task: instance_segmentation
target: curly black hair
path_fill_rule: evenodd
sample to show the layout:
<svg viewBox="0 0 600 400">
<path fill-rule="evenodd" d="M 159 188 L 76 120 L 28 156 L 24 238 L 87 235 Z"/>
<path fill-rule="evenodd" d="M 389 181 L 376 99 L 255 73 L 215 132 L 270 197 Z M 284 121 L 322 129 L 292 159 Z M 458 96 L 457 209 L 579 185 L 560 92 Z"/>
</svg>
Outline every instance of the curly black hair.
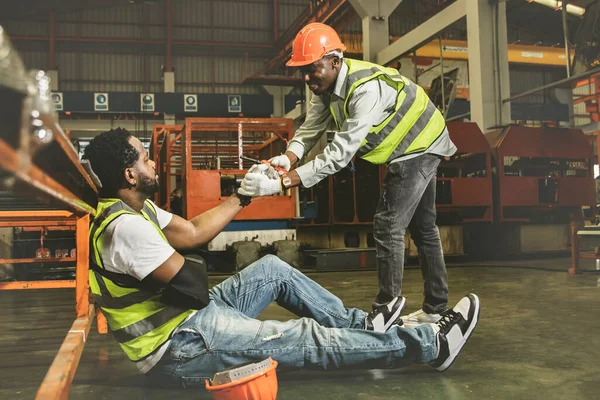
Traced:
<svg viewBox="0 0 600 400">
<path fill-rule="evenodd" d="M 102 133 L 94 138 L 84 150 L 83 159 L 87 159 L 91 164 L 92 169 L 100 180 L 102 187 L 100 194 L 102 197 L 115 196 L 118 190 L 124 187 L 125 181 L 123 173 L 126 169 L 131 167 L 135 164 L 139 157 L 139 151 L 128 141 L 132 134 L 123 128 L 118 128 Z"/>
</svg>

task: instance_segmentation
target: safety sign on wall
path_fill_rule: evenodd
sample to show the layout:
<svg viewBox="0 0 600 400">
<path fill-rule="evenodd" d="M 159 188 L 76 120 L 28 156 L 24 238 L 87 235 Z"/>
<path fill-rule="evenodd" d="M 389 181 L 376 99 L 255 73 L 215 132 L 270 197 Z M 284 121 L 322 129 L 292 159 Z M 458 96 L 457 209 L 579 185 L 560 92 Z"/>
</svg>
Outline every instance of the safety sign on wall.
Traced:
<svg viewBox="0 0 600 400">
<path fill-rule="evenodd" d="M 242 111 L 242 104 L 241 95 L 228 95 L 228 112 L 231 113 L 241 113 Z"/>
<path fill-rule="evenodd" d="M 451 52 L 460 53 L 464 53 L 468 52 L 468 48 L 466 47 L 449 46 L 445 46 L 445 44 L 442 48 L 444 52 Z"/>
<path fill-rule="evenodd" d="M 197 95 L 193 94 L 184 94 L 184 111 L 187 112 L 197 112 L 198 108 Z"/>
<path fill-rule="evenodd" d="M 109 98 L 108 93 L 94 93 L 94 111 L 108 111 L 109 109 Z"/>
<path fill-rule="evenodd" d="M 151 111 L 151 112 L 155 110 L 154 95 L 155 94 L 143 93 L 140 96 L 141 111 Z"/>
<path fill-rule="evenodd" d="M 55 92 L 53 93 L 52 94 L 52 101 L 54 105 L 55 110 L 58 111 L 63 111 L 63 96 L 62 92 Z"/>
</svg>

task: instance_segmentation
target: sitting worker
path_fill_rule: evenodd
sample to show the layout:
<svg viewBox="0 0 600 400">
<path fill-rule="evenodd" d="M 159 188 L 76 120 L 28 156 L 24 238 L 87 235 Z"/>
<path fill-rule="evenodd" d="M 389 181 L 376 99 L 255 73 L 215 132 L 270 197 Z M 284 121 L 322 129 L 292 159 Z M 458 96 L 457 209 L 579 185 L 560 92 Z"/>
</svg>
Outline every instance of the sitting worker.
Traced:
<svg viewBox="0 0 600 400">
<path fill-rule="evenodd" d="M 410 330 L 381 317 L 369 322 L 371 330 L 367 329 L 366 312 L 355 308 L 345 308 L 340 299 L 275 256 L 266 256 L 213 288 L 208 289 L 206 272 L 202 264 L 191 258 L 185 258 L 174 249 L 193 249 L 213 239 L 254 197 L 275 194 L 281 191 L 281 181 L 264 173 L 268 165 L 255 166 L 246 175 L 239 190 L 216 207 L 188 221 L 160 209 L 149 200 L 159 187 L 155 165 L 139 140 L 122 128 L 101 133 L 86 147 L 84 157 L 89 160 L 102 185 L 97 211 L 90 229 L 90 287 L 107 320 L 112 334 L 128 357 L 137 364 L 140 371 L 159 381 L 165 377 L 187 384 L 191 381 L 201 381 L 226 368 L 273 357 L 282 369 L 305 368 L 328 370 L 338 368 L 395 368 L 414 363 L 427 363 L 441 371 L 449 367 L 476 326 L 479 314 L 479 300 L 473 293 L 465 297 L 437 323 L 422 325 Z M 273 301 L 302 318 L 285 322 L 256 320 L 257 316 Z M 395 305 L 402 309 L 404 298 Z"/>
<path fill-rule="evenodd" d="M 430 100 L 424 90 L 394 69 L 363 61 L 345 58 L 343 52 L 346 48 L 335 31 L 325 24 L 311 23 L 301 30 L 294 40 L 292 58 L 286 65 L 299 68 L 302 77 L 314 95 L 304 123 L 296 132 L 285 153 L 270 160 L 272 164 L 291 172 L 284 175 L 283 183 L 286 188 L 302 185 L 308 188 L 345 167 L 357 156 L 371 163 L 387 165 L 382 191 L 373 224 L 379 287 L 369 318 L 376 318 L 379 313 L 388 313 L 401 294 L 405 251 L 404 239 L 407 226 L 417 247 L 424 284 L 424 301 L 421 309 L 402 318 L 406 326 L 439 321 L 447 307 L 448 295 L 447 274 L 439 232 L 436 223 L 436 170 L 442 158 L 452 156 L 457 149 L 450 139 L 443 116 Z M 331 143 L 313 160 L 293 169 L 330 126 L 337 131 Z M 400 314 L 393 314 L 388 318 L 395 319 Z"/>
</svg>

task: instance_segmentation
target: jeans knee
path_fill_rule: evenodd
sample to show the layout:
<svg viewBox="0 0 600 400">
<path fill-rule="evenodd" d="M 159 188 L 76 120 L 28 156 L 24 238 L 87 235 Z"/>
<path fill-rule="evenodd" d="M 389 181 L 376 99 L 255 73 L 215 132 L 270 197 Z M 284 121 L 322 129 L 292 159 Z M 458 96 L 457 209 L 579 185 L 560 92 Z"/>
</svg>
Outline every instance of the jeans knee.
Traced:
<svg viewBox="0 0 600 400">
<path fill-rule="evenodd" d="M 434 224 L 430 226 L 424 227 L 421 232 L 421 237 L 423 241 L 439 241 L 440 239 L 440 235 L 438 227 Z"/>
<path fill-rule="evenodd" d="M 264 256 L 261 260 L 262 262 L 264 259 L 264 265 L 268 266 L 267 270 L 271 277 L 283 278 L 287 278 L 289 276 L 290 272 L 293 268 L 288 264 L 277 256 L 269 254 Z"/>
<path fill-rule="evenodd" d="M 374 222 L 373 237 L 375 241 L 381 245 L 388 243 L 392 244 L 400 243 L 404 243 L 404 237 L 406 233 L 406 227 L 398 225 L 387 226 L 379 224 L 375 221 Z"/>
</svg>

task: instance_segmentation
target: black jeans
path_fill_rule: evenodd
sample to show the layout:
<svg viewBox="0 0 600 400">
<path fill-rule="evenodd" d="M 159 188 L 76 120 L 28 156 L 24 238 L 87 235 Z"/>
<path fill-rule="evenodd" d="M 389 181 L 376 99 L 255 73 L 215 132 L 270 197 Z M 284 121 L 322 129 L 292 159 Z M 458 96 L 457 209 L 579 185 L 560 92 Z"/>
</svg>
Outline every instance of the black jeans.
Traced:
<svg viewBox="0 0 600 400">
<path fill-rule="evenodd" d="M 414 158 L 389 165 L 384 179 L 382 192 L 374 220 L 374 238 L 376 243 L 379 290 L 373 306 L 384 304 L 401 294 L 404 264 L 405 245 L 404 241 L 407 226 L 418 249 L 420 265 L 424 282 L 424 296 L 423 311 L 430 313 L 438 313 L 446 310 L 448 295 L 447 273 L 441 243 L 439 231 L 436 225 L 436 210 L 435 206 L 436 190 L 436 173 L 441 157 L 430 154 L 425 154 Z"/>
</svg>

